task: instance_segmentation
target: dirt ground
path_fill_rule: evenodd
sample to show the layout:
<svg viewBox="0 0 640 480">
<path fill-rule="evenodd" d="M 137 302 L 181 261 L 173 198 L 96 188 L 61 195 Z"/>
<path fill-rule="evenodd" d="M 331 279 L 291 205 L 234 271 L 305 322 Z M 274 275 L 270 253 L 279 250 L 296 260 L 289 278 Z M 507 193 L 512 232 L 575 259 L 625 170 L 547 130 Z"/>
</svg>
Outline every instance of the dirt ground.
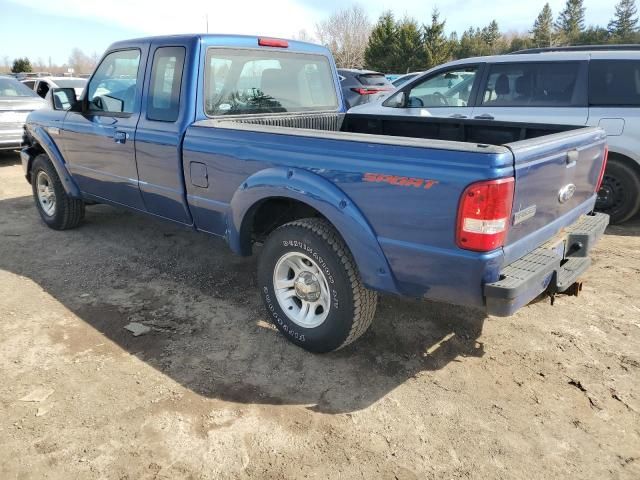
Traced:
<svg viewBox="0 0 640 480">
<path fill-rule="evenodd" d="M 481 312 L 437 303 L 382 296 L 373 326 L 359 342 L 335 354 L 312 355 L 290 344 L 268 323 L 256 289 L 255 258 L 235 258 L 219 240 L 107 206 L 89 207 L 83 226 L 68 232 L 51 231 L 40 221 L 16 155 L 0 155 L 0 479 L 223 479 L 227 478 L 436 479 L 467 478 L 490 479 L 640 479 L 640 219 L 610 229 L 597 248 L 581 297 L 559 297 L 553 307 L 546 301 L 535 302 L 511 318 L 486 318 Z M 135 338 L 124 326 L 135 321 L 151 327 L 151 332 Z"/>
</svg>

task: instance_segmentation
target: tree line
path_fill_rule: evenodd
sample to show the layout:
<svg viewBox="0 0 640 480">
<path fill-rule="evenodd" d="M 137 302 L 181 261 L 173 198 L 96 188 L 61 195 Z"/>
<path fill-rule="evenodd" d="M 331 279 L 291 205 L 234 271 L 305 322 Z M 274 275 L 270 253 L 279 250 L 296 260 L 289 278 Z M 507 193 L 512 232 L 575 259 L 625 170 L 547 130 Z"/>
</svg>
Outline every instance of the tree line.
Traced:
<svg viewBox="0 0 640 480">
<path fill-rule="evenodd" d="M 28 57 L 22 57 L 16 58 L 11 62 L 8 56 L 4 56 L 2 70 L 15 73 L 46 72 L 54 74 L 60 74 L 67 73 L 70 68 L 74 70 L 74 74 L 82 74 L 91 73 L 97 64 L 99 57 L 95 51 L 91 57 L 78 48 L 73 48 L 67 62 L 61 65 L 52 64 L 51 58 L 46 64 L 41 57 L 32 62 Z"/>
<path fill-rule="evenodd" d="M 502 33 L 496 20 L 483 27 L 470 27 L 460 35 L 456 32 L 445 35 L 446 20 L 442 18 L 438 10 L 434 9 L 429 22 L 423 23 L 411 17 L 396 18 L 391 11 L 384 12 L 372 26 L 364 9 L 357 5 L 336 12 L 315 27 L 319 42 L 330 48 L 339 67 L 346 68 L 366 68 L 387 73 L 402 73 L 428 69 L 451 60 L 486 55 L 502 54 L 529 48 L 574 45 L 640 43 L 636 0 L 619 0 L 612 12 L 613 16 L 606 26 L 586 26 L 584 0 L 567 0 L 562 10 L 555 16 L 549 4 L 545 4 L 535 20 L 530 31 L 523 33 Z M 299 39 L 306 40 L 310 39 L 306 32 L 300 32 Z"/>
</svg>

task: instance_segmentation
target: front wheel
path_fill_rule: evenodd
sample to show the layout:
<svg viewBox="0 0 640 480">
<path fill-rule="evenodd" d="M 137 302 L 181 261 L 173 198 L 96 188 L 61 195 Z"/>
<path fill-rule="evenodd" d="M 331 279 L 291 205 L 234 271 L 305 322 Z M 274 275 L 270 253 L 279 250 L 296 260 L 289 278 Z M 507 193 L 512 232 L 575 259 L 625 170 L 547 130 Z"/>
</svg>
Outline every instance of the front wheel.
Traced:
<svg viewBox="0 0 640 480">
<path fill-rule="evenodd" d="M 51 229 L 62 230 L 76 227 L 83 219 L 85 211 L 84 201 L 72 198 L 65 192 L 56 170 L 49 159 L 45 154 L 40 154 L 34 159 L 31 171 L 31 182 L 35 204 L 42 219 Z"/>
<path fill-rule="evenodd" d="M 362 284 L 354 261 L 347 247 L 335 229 L 323 219 L 309 218 L 287 223 L 274 231 L 266 241 L 258 264 L 258 279 L 263 299 L 269 315 L 274 324 L 289 340 L 307 350 L 314 352 L 329 352 L 346 346 L 362 335 L 372 322 L 375 312 L 377 295 Z"/>
<path fill-rule="evenodd" d="M 635 170 L 622 162 L 614 158 L 610 159 L 606 168 L 601 187 L 598 193 L 598 198 L 596 204 L 596 210 L 610 215 L 610 220 L 612 224 L 621 223 L 628 220 L 634 216 L 640 208 L 640 180 Z"/>
</svg>

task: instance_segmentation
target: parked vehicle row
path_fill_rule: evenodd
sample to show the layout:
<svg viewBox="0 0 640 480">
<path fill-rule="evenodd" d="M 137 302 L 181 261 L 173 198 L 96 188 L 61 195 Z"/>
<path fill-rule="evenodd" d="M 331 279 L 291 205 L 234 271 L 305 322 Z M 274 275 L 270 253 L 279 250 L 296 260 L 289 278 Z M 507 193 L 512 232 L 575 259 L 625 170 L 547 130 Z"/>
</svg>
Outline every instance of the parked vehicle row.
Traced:
<svg viewBox="0 0 640 480">
<path fill-rule="evenodd" d="M 8 150 L 20 148 L 22 145 L 24 131 L 23 127 L 28 114 L 32 111 L 44 106 L 44 101 L 39 97 L 34 92 L 14 78 L 6 76 L 0 76 L 0 150 Z"/>
<path fill-rule="evenodd" d="M 87 82 L 87 78 L 71 77 L 59 77 L 47 76 L 49 77 L 44 77 L 22 80 L 22 83 L 37 93 L 41 98 L 45 98 L 52 88 L 73 88 L 75 91 L 78 98 L 81 95 Z"/>
<path fill-rule="evenodd" d="M 609 214 L 613 222 L 619 223 L 629 219 L 640 212 L 640 49 L 626 46 L 618 48 L 577 47 L 566 49 L 524 51 L 518 54 L 464 59 L 439 66 L 399 88 L 397 92 L 385 99 L 355 108 L 354 112 L 373 115 L 420 117 L 425 115 L 455 118 L 469 118 L 529 123 L 549 123 L 598 126 L 606 130 L 609 149 L 609 163 L 598 198 L 597 209 Z"/>
<path fill-rule="evenodd" d="M 64 231 L 82 222 L 86 203 L 112 203 L 224 238 L 235 253 L 250 256 L 256 243 L 262 244 L 258 267 L 258 284 L 269 318 L 287 339 L 308 350 L 325 353 L 350 344 L 367 330 L 376 310 L 376 291 L 426 298 L 479 308 L 496 315 L 510 315 L 541 293 L 578 293 L 578 277 L 590 266 L 589 252 L 607 227 L 608 215 L 592 213 L 606 162 L 605 132 L 599 128 L 467 119 L 347 113 L 338 72 L 327 48 L 302 42 L 244 36 L 183 35 L 118 42 L 107 50 L 79 102 L 73 88 L 54 89 L 49 107 L 30 114 L 27 120 L 29 146 L 21 154 L 26 177 L 32 186 L 36 208 L 47 226 Z M 467 69 L 444 78 L 461 86 L 473 76 Z M 438 96 L 427 88 L 424 98 Z"/>
</svg>

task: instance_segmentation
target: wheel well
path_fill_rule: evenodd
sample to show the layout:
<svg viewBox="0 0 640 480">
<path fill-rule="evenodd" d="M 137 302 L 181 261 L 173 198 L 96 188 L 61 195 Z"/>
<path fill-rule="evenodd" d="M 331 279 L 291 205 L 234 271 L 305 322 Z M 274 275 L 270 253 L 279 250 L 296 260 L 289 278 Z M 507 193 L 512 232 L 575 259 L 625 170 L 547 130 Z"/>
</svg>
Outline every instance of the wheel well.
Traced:
<svg viewBox="0 0 640 480">
<path fill-rule="evenodd" d="M 30 142 L 29 149 L 31 153 L 31 157 L 27 166 L 26 176 L 29 183 L 31 183 L 31 169 L 34 159 L 40 154 L 45 153 L 44 149 L 40 145 L 40 144 L 35 141 L 36 140 L 28 136 L 28 141 Z"/>
<path fill-rule="evenodd" d="M 251 247 L 254 242 L 263 242 L 270 233 L 279 227 L 292 221 L 304 218 L 326 218 L 317 210 L 304 202 L 284 197 L 273 197 L 262 201 L 252 207 L 245 217 L 241 231 L 242 245 L 243 252 L 251 253 Z"/>
<path fill-rule="evenodd" d="M 614 160 L 618 161 L 631 168 L 636 174 L 640 179 L 640 164 L 629 157 L 625 155 L 615 152 L 609 152 L 608 157 L 608 161 Z"/>
</svg>

